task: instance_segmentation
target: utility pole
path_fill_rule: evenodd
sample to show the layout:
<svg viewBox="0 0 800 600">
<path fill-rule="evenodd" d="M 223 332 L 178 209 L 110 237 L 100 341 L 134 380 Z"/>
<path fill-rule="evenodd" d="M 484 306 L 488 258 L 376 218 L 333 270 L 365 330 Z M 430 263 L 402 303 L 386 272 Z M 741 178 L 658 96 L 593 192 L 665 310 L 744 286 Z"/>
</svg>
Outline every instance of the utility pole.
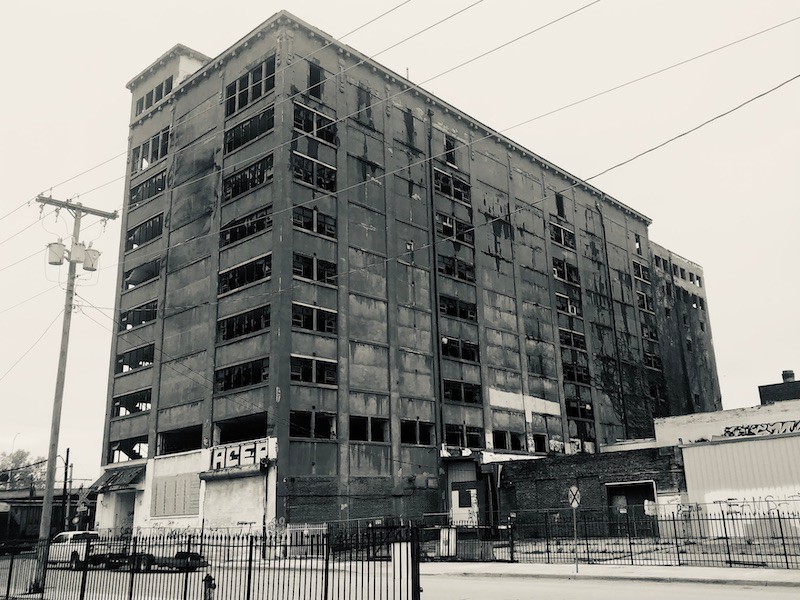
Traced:
<svg viewBox="0 0 800 600">
<path fill-rule="evenodd" d="M 95 250 L 88 251 L 80 241 L 80 224 L 83 215 L 92 215 L 107 219 L 116 219 L 118 215 L 116 211 L 111 213 L 87 207 L 77 202 L 63 201 L 39 195 L 36 200 L 43 205 L 50 205 L 60 209 L 66 209 L 74 217 L 74 222 L 71 246 L 67 254 L 69 264 L 68 271 L 60 350 L 51 424 L 49 448 L 47 460 L 45 486 L 39 532 L 39 544 L 35 576 L 30 586 L 30 592 L 43 592 L 44 576 L 52 518 L 56 465 L 59 437 L 70 329 L 74 295 L 77 263 L 87 261 L 84 265 L 85 270 L 96 271 L 96 263 L 99 253 Z M 58 265 L 62 263 L 64 248 L 60 243 L 49 245 L 49 263 Z M 60 250 L 61 256 L 56 256 Z"/>
</svg>

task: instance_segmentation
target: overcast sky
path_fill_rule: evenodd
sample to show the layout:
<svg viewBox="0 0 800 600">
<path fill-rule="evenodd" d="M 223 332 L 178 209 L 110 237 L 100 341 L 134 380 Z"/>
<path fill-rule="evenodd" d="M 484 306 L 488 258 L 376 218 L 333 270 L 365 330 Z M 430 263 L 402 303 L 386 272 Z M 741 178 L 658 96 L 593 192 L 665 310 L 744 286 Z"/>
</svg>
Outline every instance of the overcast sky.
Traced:
<svg viewBox="0 0 800 600">
<path fill-rule="evenodd" d="M 214 57 L 276 12 L 284 8 L 337 38 L 397 5 L 402 7 L 342 40 L 369 57 L 469 5 L 473 7 L 375 59 L 424 87 L 575 175 L 589 177 L 737 105 L 800 73 L 800 20 L 617 91 L 513 129 L 508 128 L 601 91 L 800 16 L 800 0 L 661 0 L 603 0 L 560 22 L 441 77 L 437 75 L 591 2 L 519 0 L 376 1 L 308 1 L 289 3 L 241 0 L 231 4 L 201 0 L 140 4 L 81 0 L 12 2 L 4 10 L 0 48 L 6 61 L 0 123 L 0 268 L 4 292 L 0 300 L 0 451 L 22 448 L 46 456 L 60 335 L 66 268 L 46 266 L 44 245 L 71 232 L 72 217 L 50 215 L 40 221 L 37 203 L 14 210 L 51 186 L 53 198 L 72 198 L 104 211 L 121 210 L 130 95 L 124 84 L 177 42 Z M 800 370 L 797 261 L 800 218 L 800 79 L 669 145 L 593 181 L 596 186 L 653 219 L 650 238 L 703 266 L 724 408 L 758 405 L 757 385 L 779 382 L 782 369 Z M 89 479 L 98 475 L 107 387 L 120 221 L 103 228 L 87 217 L 82 238 L 104 252 L 100 272 L 80 280 L 79 294 L 104 311 L 86 307 L 74 313 L 59 451 L 71 447 L 76 477 Z M 57 186 L 106 160 L 106 165 Z"/>
</svg>

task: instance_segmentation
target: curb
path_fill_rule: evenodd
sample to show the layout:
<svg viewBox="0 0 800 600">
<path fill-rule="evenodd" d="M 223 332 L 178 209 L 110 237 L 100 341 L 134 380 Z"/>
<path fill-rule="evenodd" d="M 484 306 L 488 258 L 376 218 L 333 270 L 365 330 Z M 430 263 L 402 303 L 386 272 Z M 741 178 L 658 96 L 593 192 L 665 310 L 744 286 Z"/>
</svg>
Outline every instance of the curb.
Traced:
<svg viewBox="0 0 800 600">
<path fill-rule="evenodd" d="M 421 578 L 438 576 L 497 578 L 540 579 L 606 581 L 619 581 L 661 583 L 677 583 L 723 585 L 735 585 L 761 587 L 800 587 L 800 581 L 737 579 L 682 577 L 620 575 L 543 573 L 504 573 L 490 572 L 486 573 L 466 572 L 443 572 L 421 572 Z"/>
</svg>

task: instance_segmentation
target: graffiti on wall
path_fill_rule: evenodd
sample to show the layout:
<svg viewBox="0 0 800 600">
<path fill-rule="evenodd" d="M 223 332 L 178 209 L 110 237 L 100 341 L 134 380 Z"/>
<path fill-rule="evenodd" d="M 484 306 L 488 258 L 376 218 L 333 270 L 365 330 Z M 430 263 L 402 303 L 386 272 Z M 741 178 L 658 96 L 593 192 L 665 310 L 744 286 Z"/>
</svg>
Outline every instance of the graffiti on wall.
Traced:
<svg viewBox="0 0 800 600">
<path fill-rule="evenodd" d="M 722 436 L 732 437 L 771 435 L 800 432 L 800 419 L 793 421 L 784 421 L 771 423 L 744 425 L 726 427 Z"/>
</svg>

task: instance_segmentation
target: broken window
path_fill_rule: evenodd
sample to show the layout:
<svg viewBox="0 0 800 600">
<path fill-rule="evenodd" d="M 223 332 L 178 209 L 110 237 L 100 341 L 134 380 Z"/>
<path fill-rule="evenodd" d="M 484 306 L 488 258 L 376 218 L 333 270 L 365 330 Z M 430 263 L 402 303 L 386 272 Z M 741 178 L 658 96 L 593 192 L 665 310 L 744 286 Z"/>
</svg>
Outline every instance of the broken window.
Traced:
<svg viewBox="0 0 800 600">
<path fill-rule="evenodd" d="M 574 232 L 571 231 L 561 226 L 551 222 L 550 225 L 551 240 L 556 243 L 574 250 L 576 247 L 576 238 Z"/>
<path fill-rule="evenodd" d="M 130 189 L 129 200 L 129 208 L 132 209 L 140 205 L 164 191 L 166 186 L 166 171 L 162 171 Z"/>
<path fill-rule="evenodd" d="M 166 80 L 158 84 L 154 89 L 149 91 L 142 97 L 137 100 L 135 107 L 135 115 L 137 116 L 142 113 L 145 109 L 148 109 L 164 99 L 173 90 L 173 76 L 169 76 Z"/>
<path fill-rule="evenodd" d="M 154 260 L 124 272 L 123 279 L 123 291 L 131 289 L 150 281 L 158 277 L 160 270 L 160 260 Z"/>
<path fill-rule="evenodd" d="M 294 151 L 292 160 L 294 180 L 329 192 L 335 192 L 337 185 L 336 181 L 337 177 L 337 172 L 335 167 L 326 164 Z"/>
<path fill-rule="evenodd" d="M 654 312 L 653 300 L 652 297 L 641 291 L 637 291 L 637 299 L 638 307 L 643 310 L 650 312 Z"/>
<path fill-rule="evenodd" d="M 142 245 L 161 236 L 163 231 L 163 214 L 158 214 L 127 231 L 126 237 L 125 248 L 125 252 L 137 249 Z"/>
<path fill-rule="evenodd" d="M 149 388 L 127 394 L 114 397 L 113 401 L 112 416 L 116 417 L 129 415 L 151 410 L 151 389 Z"/>
<path fill-rule="evenodd" d="M 143 459 L 148 457 L 148 439 L 146 435 L 110 442 L 109 447 L 108 459 L 109 463 L 116 463 L 129 461 Z"/>
<path fill-rule="evenodd" d="M 441 341 L 441 349 L 442 355 L 450 358 L 454 358 L 472 362 L 479 362 L 479 351 L 478 344 L 466 340 L 462 340 L 458 338 L 442 336 Z"/>
<path fill-rule="evenodd" d="M 258 114 L 236 125 L 224 133 L 224 144 L 225 154 L 230 153 L 250 142 L 256 139 L 260 136 L 274 129 L 274 104 Z"/>
<path fill-rule="evenodd" d="M 294 226 L 334 239 L 337 237 L 337 218 L 324 214 L 318 211 L 317 207 L 311 208 L 300 206 L 293 207 L 292 220 Z"/>
<path fill-rule="evenodd" d="M 547 436 L 546 434 L 542 434 L 534 433 L 531 437 L 533 444 L 532 451 L 538 453 L 545 453 L 548 451 Z"/>
<path fill-rule="evenodd" d="M 696 284 L 697 286 L 702 288 L 702 279 L 700 275 L 697 275 L 696 278 Z"/>
<path fill-rule="evenodd" d="M 497 450 L 505 450 L 509 449 L 508 431 L 499 430 L 493 430 L 492 434 L 493 442 L 493 448 Z"/>
<path fill-rule="evenodd" d="M 634 276 L 639 279 L 649 282 L 650 280 L 650 272 L 649 267 L 640 263 L 633 261 L 633 268 Z"/>
<path fill-rule="evenodd" d="M 434 424 L 432 423 L 415 420 L 401 420 L 401 444 L 435 446 Z"/>
<path fill-rule="evenodd" d="M 154 344 L 150 344 L 138 347 L 116 355 L 115 366 L 115 374 L 119 374 L 142 368 L 151 367 L 154 361 Z"/>
<path fill-rule="evenodd" d="M 580 284 L 580 275 L 577 266 L 571 264 L 565 260 L 553 257 L 552 261 L 553 267 L 553 274 L 557 279 L 578 285 Z"/>
<path fill-rule="evenodd" d="M 374 129 L 374 124 L 372 112 L 372 96 L 371 92 L 368 88 L 358 85 L 356 88 L 356 98 L 357 110 L 354 117 L 357 121 L 369 127 Z"/>
<path fill-rule="evenodd" d="M 639 234 L 634 234 L 635 240 L 635 246 L 636 252 L 638 255 L 642 255 L 642 247 L 641 238 Z"/>
<path fill-rule="evenodd" d="M 437 264 L 438 272 L 468 282 L 475 282 L 475 270 L 474 266 L 453 257 L 437 255 Z"/>
<path fill-rule="evenodd" d="M 557 213 L 560 218 L 566 218 L 565 203 L 565 199 L 563 195 L 559 193 L 555 193 L 555 201 L 556 205 Z"/>
<path fill-rule="evenodd" d="M 493 430 L 493 445 L 494 449 L 518 451 L 525 450 L 525 442 L 523 433 L 499 430 Z"/>
<path fill-rule="evenodd" d="M 334 120 L 310 108 L 295 102 L 294 109 L 294 128 L 308 136 L 329 144 L 335 144 L 336 136 L 336 126 Z"/>
<path fill-rule="evenodd" d="M 153 300 L 142 305 L 126 310 L 121 310 L 118 325 L 118 331 L 125 331 L 141 325 L 149 323 L 155 320 L 157 315 L 157 300 Z"/>
<path fill-rule="evenodd" d="M 439 234 L 447 238 L 470 245 L 474 245 L 474 227 L 469 223 L 457 219 L 451 216 L 440 213 L 436 213 L 436 229 Z"/>
<path fill-rule="evenodd" d="M 586 349 L 586 339 L 584 334 L 569 330 L 559 328 L 559 339 L 562 346 L 568 346 L 584 350 Z"/>
<path fill-rule="evenodd" d="M 292 303 L 292 325 L 297 328 L 328 333 L 337 333 L 337 312 L 298 303 Z"/>
<path fill-rule="evenodd" d="M 222 184 L 223 192 L 223 202 L 226 202 L 245 194 L 263 184 L 271 182 L 274 176 L 273 159 L 273 155 L 271 154 L 244 168 L 240 171 L 224 179 Z"/>
<path fill-rule="evenodd" d="M 171 431 L 167 431 L 159 433 L 159 455 L 165 455 L 200 449 L 202 446 L 202 425 L 198 425 Z"/>
<path fill-rule="evenodd" d="M 275 75 L 276 57 L 272 55 L 232 83 L 226 86 L 225 116 L 227 117 L 244 108 L 249 104 L 275 88 Z"/>
<path fill-rule="evenodd" d="M 351 415 L 349 419 L 350 427 L 350 441 L 357 441 L 384 442 L 389 442 L 389 423 L 388 419 L 376 417 L 353 416 Z"/>
<path fill-rule="evenodd" d="M 470 426 L 466 426 L 465 429 L 466 446 L 470 448 L 483 448 L 485 445 L 484 429 L 480 427 Z"/>
<path fill-rule="evenodd" d="M 591 384 L 591 378 L 588 366 L 571 363 L 563 363 L 563 376 L 565 381 L 571 381 L 586 384 Z"/>
<path fill-rule="evenodd" d="M 221 342 L 234 339 L 269 328 L 271 323 L 270 305 L 266 305 L 235 315 L 221 319 L 217 323 L 217 340 Z"/>
<path fill-rule="evenodd" d="M 656 255 L 654 257 L 655 266 L 660 269 L 661 267 L 662 269 L 662 260 L 660 256 Z"/>
<path fill-rule="evenodd" d="M 703 297 L 698 297 L 699 308 L 702 310 L 705 310 L 705 302 Z"/>
<path fill-rule="evenodd" d="M 335 263 L 314 257 L 309 256 L 298 253 L 293 253 L 293 274 L 298 277 L 332 285 L 336 284 L 337 271 Z"/>
<path fill-rule="evenodd" d="M 643 323 L 641 325 L 641 334 L 644 339 L 648 340 L 657 341 L 658 339 L 657 330 L 653 327 L 647 324 Z"/>
<path fill-rule="evenodd" d="M 584 419 L 593 421 L 594 417 L 593 409 L 593 405 L 589 402 L 567 399 L 566 402 L 566 413 L 568 417 L 576 419 Z"/>
<path fill-rule="evenodd" d="M 659 370 L 662 370 L 662 363 L 661 359 L 658 355 L 648 352 L 644 352 L 644 363 L 647 367 Z"/>
<path fill-rule="evenodd" d="M 168 152 L 169 146 L 169 127 L 162 130 L 139 146 L 132 149 L 131 154 L 131 174 L 136 173 L 149 167 L 157 161 L 165 157 Z"/>
<path fill-rule="evenodd" d="M 214 392 L 220 392 L 247 387 L 263 383 L 268 383 L 269 379 L 269 357 L 265 357 L 219 369 L 215 371 Z"/>
<path fill-rule="evenodd" d="M 434 169 L 434 190 L 439 193 L 452 199 L 468 205 L 470 204 L 471 190 L 469 183 L 459 178 L 438 169 Z"/>
<path fill-rule="evenodd" d="M 448 296 L 440 295 L 439 300 L 439 306 L 440 314 L 472 321 L 477 321 L 477 307 L 475 303 L 467 302 Z"/>
<path fill-rule="evenodd" d="M 480 384 L 474 384 L 458 381 L 444 379 L 443 386 L 444 398 L 449 401 L 462 402 L 474 404 L 478 404 L 482 403 L 482 392 Z"/>
<path fill-rule="evenodd" d="M 457 168 L 456 157 L 456 139 L 449 135 L 445 135 L 444 148 L 444 152 L 445 162 L 449 165 Z"/>
<path fill-rule="evenodd" d="M 268 427 L 267 420 L 267 415 L 264 411 L 260 413 L 218 422 L 216 424 L 219 433 L 218 438 L 218 444 L 225 444 L 255 440 L 266 438 L 269 434 L 272 426 Z"/>
<path fill-rule="evenodd" d="M 309 63 L 308 92 L 309 95 L 318 99 L 322 98 L 323 89 L 324 73 L 323 69 L 318 65 L 313 63 Z"/>
<path fill-rule="evenodd" d="M 446 445 L 460 447 L 465 446 L 463 434 L 463 426 L 455 424 L 445 424 L 445 441 Z"/>
<path fill-rule="evenodd" d="M 684 280 L 686 280 L 686 271 L 685 269 L 681 267 L 679 270 L 680 272 L 680 278 Z"/>
<path fill-rule="evenodd" d="M 220 231 L 220 247 L 224 247 L 231 244 L 254 235 L 258 233 L 272 228 L 272 204 L 269 205 L 245 216 L 232 220 L 222 227 Z"/>
<path fill-rule="evenodd" d="M 268 254 L 252 261 L 229 269 L 220 273 L 218 277 L 218 294 L 223 294 L 271 277 L 272 261 L 272 255 Z"/>
<path fill-rule="evenodd" d="M 337 362 L 333 360 L 312 358 L 297 356 L 291 356 L 290 363 L 290 377 L 291 381 L 329 385 L 337 385 Z"/>
<path fill-rule="evenodd" d="M 572 298 L 564 294 L 556 293 L 556 307 L 557 311 L 563 312 L 571 315 L 580 316 L 582 315 L 582 303 L 580 299 Z"/>
<path fill-rule="evenodd" d="M 291 410 L 289 420 L 289 433 L 290 437 L 294 437 L 318 439 L 336 439 L 336 416 L 330 413 L 306 411 Z"/>
</svg>

